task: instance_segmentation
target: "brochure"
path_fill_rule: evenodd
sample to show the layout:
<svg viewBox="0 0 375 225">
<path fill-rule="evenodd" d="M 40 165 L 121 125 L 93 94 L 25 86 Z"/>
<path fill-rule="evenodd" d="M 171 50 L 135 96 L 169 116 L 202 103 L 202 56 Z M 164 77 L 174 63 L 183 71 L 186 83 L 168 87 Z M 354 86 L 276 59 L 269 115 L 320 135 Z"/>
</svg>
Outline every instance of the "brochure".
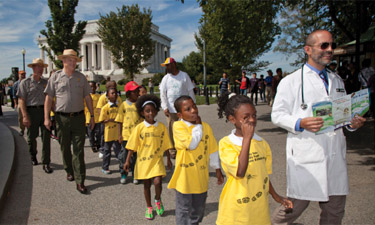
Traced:
<svg viewBox="0 0 375 225">
<path fill-rule="evenodd" d="M 315 134 L 318 134 L 328 132 L 349 124 L 353 117 L 357 115 L 362 116 L 369 110 L 370 101 L 369 96 L 369 89 L 364 89 L 354 93 L 335 99 L 331 99 L 331 101 L 326 101 L 318 102 L 312 105 L 313 115 L 315 117 L 320 117 L 323 119 L 324 123 L 323 127 Z"/>
</svg>

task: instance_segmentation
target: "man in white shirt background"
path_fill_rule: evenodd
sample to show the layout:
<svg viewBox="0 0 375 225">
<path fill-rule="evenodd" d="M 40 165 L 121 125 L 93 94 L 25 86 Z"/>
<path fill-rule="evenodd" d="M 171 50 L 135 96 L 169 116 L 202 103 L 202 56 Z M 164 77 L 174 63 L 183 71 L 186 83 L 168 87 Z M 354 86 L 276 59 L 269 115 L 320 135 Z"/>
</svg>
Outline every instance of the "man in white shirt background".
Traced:
<svg viewBox="0 0 375 225">
<path fill-rule="evenodd" d="M 174 106 L 174 101 L 179 97 L 183 95 L 189 95 L 196 103 L 194 92 L 194 85 L 191 80 L 189 76 L 186 72 L 181 71 L 177 69 L 176 61 L 172 57 L 168 57 L 161 65 L 162 67 L 166 67 L 167 74 L 163 78 L 159 86 L 161 102 L 161 106 L 167 119 L 167 124 L 170 138 L 174 146 L 173 135 L 173 123 L 178 120 L 177 112 Z M 176 153 L 176 149 L 170 150 L 171 158 L 175 158 Z"/>
</svg>

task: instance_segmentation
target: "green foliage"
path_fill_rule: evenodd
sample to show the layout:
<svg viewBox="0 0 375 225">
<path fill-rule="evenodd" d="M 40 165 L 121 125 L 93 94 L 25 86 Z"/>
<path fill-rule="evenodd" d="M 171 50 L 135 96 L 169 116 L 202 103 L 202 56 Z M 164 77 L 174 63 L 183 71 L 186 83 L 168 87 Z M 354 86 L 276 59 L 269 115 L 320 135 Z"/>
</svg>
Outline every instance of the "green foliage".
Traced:
<svg viewBox="0 0 375 225">
<path fill-rule="evenodd" d="M 366 32 L 372 22 L 375 18 L 375 1 L 353 1 L 349 0 L 345 1 L 336 1 L 332 0 L 324 1 L 306 0 L 304 1 L 290 0 L 285 2 L 284 9 L 280 15 L 283 20 L 281 24 L 283 35 L 279 40 L 277 45 L 274 50 L 285 53 L 287 55 L 296 55 L 298 56 L 297 60 L 290 64 L 293 66 L 300 66 L 305 60 L 305 55 L 303 49 L 305 40 L 308 34 L 317 29 L 325 29 L 331 32 L 335 38 L 335 41 L 340 45 L 355 39 L 356 28 L 360 28 L 360 33 Z M 356 4 L 359 4 L 360 10 L 359 20 L 357 22 Z"/>
<path fill-rule="evenodd" d="M 152 81 L 154 85 L 154 86 L 158 86 L 161 82 L 162 78 L 164 77 L 165 73 L 159 73 L 155 74 L 152 78 Z"/>
<path fill-rule="evenodd" d="M 119 67 L 125 71 L 125 73 L 130 80 L 134 80 L 134 74 L 139 73 L 139 71 L 148 65 L 146 62 L 151 58 L 154 52 L 153 50 L 154 46 L 151 36 L 151 23 L 152 18 L 150 9 L 146 10 L 145 7 L 141 13 L 139 6 L 137 4 L 130 6 L 123 6 L 121 9 L 117 7 L 117 13 L 111 11 L 111 12 L 104 16 L 100 15 L 98 32 L 98 35 L 104 44 L 105 48 L 109 50 L 112 54 L 114 63 L 116 63 Z"/>
<path fill-rule="evenodd" d="M 62 63 L 60 60 L 56 60 L 54 56 L 62 54 L 64 49 L 73 49 L 78 52 L 79 48 L 79 42 L 82 38 L 85 33 L 86 21 L 80 21 L 76 24 L 74 19 L 75 9 L 78 4 L 78 0 L 48 0 L 48 5 L 50 9 L 51 13 L 52 20 L 47 20 L 45 24 L 48 31 L 42 30 L 39 32 L 46 37 L 48 46 L 42 44 L 41 48 L 47 51 L 48 56 L 53 62 L 58 69 L 62 69 Z"/>
<path fill-rule="evenodd" d="M 200 23 L 202 24 L 198 34 L 195 35 L 198 48 L 202 51 L 203 47 L 203 39 L 206 43 L 207 66 L 213 70 L 213 74 L 217 76 L 223 72 L 227 72 L 231 75 L 240 73 L 242 69 L 267 65 L 267 62 L 256 62 L 259 57 L 270 49 L 276 35 L 280 34 L 280 29 L 275 19 L 280 7 L 279 1 L 231 0 L 224 1 L 222 0 L 211 0 L 202 5 L 202 9 L 204 13 Z"/>
<path fill-rule="evenodd" d="M 184 57 L 182 60 L 182 64 L 184 65 L 185 69 L 184 71 L 189 75 L 191 79 L 193 79 L 197 80 L 198 77 L 200 73 L 203 73 L 203 61 L 202 54 L 192 51 L 189 55 Z"/>
<path fill-rule="evenodd" d="M 126 79 L 122 79 L 118 81 L 117 84 L 120 85 L 124 85 L 130 81 L 131 80 Z"/>
</svg>

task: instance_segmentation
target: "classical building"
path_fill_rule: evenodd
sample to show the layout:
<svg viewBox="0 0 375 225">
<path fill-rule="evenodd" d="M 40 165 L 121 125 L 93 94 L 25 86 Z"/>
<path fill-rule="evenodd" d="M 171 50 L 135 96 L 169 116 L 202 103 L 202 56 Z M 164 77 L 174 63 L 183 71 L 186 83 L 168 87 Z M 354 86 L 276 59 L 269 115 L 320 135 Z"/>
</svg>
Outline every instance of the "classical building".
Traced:
<svg viewBox="0 0 375 225">
<path fill-rule="evenodd" d="M 79 70 L 84 74 L 88 76 L 90 80 L 99 80 L 109 76 L 114 80 L 118 80 L 124 78 L 124 74 L 123 70 L 118 68 L 116 64 L 113 63 L 111 59 L 111 54 L 104 46 L 97 34 L 97 20 L 86 21 L 87 23 L 85 30 L 87 31 L 80 42 L 81 47 L 79 54 L 83 56 L 82 61 L 79 65 Z M 154 50 L 154 54 L 147 62 L 149 65 L 140 72 L 144 77 L 151 76 L 156 73 L 163 72 L 166 70 L 159 65 L 164 62 L 166 58 L 170 56 L 170 48 L 172 39 L 163 34 L 159 33 L 159 27 L 152 23 L 151 32 L 151 38 L 154 42 L 155 45 Z M 37 39 L 40 49 L 40 56 L 48 65 L 44 73 L 47 78 L 49 74 L 54 68 L 53 62 L 47 57 L 47 53 L 40 46 L 48 46 L 45 37 L 40 37 Z"/>
</svg>

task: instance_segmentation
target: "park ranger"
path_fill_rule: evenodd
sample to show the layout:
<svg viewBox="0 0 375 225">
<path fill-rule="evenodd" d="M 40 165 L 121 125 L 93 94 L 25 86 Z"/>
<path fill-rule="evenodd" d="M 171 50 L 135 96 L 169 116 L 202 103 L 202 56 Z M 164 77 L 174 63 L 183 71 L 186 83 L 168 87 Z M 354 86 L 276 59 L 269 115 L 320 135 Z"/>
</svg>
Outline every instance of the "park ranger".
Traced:
<svg viewBox="0 0 375 225">
<path fill-rule="evenodd" d="M 64 164 L 64 168 L 67 174 L 67 180 L 71 181 L 75 180 L 77 189 L 81 194 L 87 194 L 87 189 L 84 184 L 86 173 L 86 169 L 84 159 L 85 127 L 84 100 L 91 115 L 90 124 L 91 130 L 94 125 L 94 117 L 92 101 L 90 94 L 90 87 L 86 78 L 82 73 L 75 71 L 77 63 L 83 60 L 77 56 L 77 52 L 71 49 L 65 49 L 63 54 L 58 56 L 58 59 L 62 60 L 63 64 L 63 69 L 58 71 L 51 76 L 46 87 L 45 92 L 47 94 L 45 104 L 45 125 L 49 130 L 51 126 L 51 121 L 49 117 L 53 99 L 55 96 L 55 117 L 57 124 L 57 130 Z M 71 143 L 73 146 L 73 152 L 71 152 Z"/>
<path fill-rule="evenodd" d="M 21 110 L 23 117 L 22 121 L 24 126 L 28 128 L 27 133 L 27 140 L 32 163 L 34 165 L 38 165 L 37 156 L 37 144 L 36 139 L 39 134 L 39 129 L 41 130 L 42 148 L 42 156 L 43 170 L 47 173 L 52 173 L 53 171 L 50 167 L 50 135 L 44 124 L 44 107 L 45 97 L 44 90 L 48 82 L 42 77 L 43 69 L 49 65 L 43 63 L 43 59 L 36 58 L 27 66 L 33 69 L 33 75 L 21 81 L 17 93 L 19 106 Z"/>
</svg>

